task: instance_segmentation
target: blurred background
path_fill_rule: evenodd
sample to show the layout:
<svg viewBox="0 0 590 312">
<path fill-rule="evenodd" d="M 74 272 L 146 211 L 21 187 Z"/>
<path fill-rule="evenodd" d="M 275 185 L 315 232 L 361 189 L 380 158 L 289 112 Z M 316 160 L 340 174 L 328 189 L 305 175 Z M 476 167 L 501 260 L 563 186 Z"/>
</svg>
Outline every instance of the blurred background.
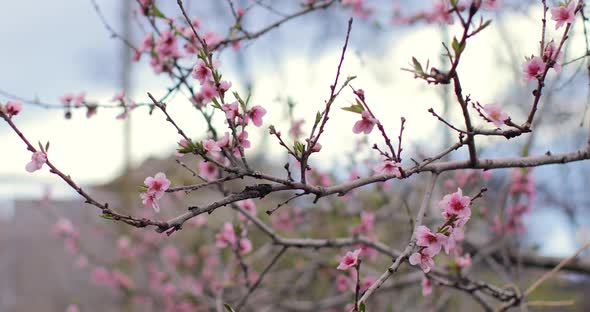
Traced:
<svg viewBox="0 0 590 312">
<path fill-rule="evenodd" d="M 315 12 L 289 22 L 255 40 L 246 42 L 238 49 L 227 48 L 217 55 L 222 73 L 240 93 L 252 92 L 252 102 L 268 109 L 264 126 L 250 132 L 251 151 L 259 164 L 280 168 L 288 157 L 268 135 L 267 125 L 287 132 L 293 120 L 305 119 L 304 129 L 312 126 L 316 111 L 322 108 L 329 92 L 345 35 L 347 18 L 355 17 L 348 51 L 341 71 L 344 76 L 358 76 L 351 85 L 363 89 L 374 112 L 393 134 L 399 130 L 401 115 L 407 119 L 404 154 L 419 159 L 449 146 L 455 135 L 426 111 L 431 107 L 451 121 L 461 122 L 459 110 L 446 86 L 430 86 L 405 71 L 413 57 L 438 67 L 445 67 L 442 44 L 457 34 L 460 26 L 431 24 L 399 25 L 394 22 L 395 11 L 408 16 L 433 5 L 428 1 L 366 1 L 375 10 L 367 17 L 359 16 L 349 8 L 338 7 Z M 131 61 L 132 52 L 118 38 L 112 38 L 106 24 L 138 46 L 145 34 L 134 1 L 97 0 L 93 1 L 15 1 L 3 3 L 6 14 L 0 20 L 1 55 L 0 102 L 18 98 L 60 106 L 59 98 L 65 94 L 85 92 L 90 100 L 106 104 L 122 89 L 133 101 L 148 102 L 147 91 L 160 97 L 173 85 L 168 77 L 155 75 L 146 57 L 138 62 Z M 72 273 L 72 261 L 56 238 L 48 235 L 55 220 L 63 214 L 79 226 L 103 222 L 90 207 L 81 208 L 81 199 L 59 179 L 45 170 L 30 174 L 23 170 L 31 155 L 6 125 L 0 125 L 0 311 L 63 311 L 71 301 L 83 303 L 88 311 L 123 310 L 117 301 L 105 302 L 108 291 L 94 287 L 83 273 Z M 51 142 L 50 158 L 61 170 L 94 191 L 102 201 L 138 205 L 136 186 L 163 168 L 176 171 L 173 156 L 179 137 L 160 112 L 140 107 L 124 120 L 115 119 L 121 110 L 99 108 L 96 116 L 88 119 L 82 110 L 73 110 L 70 119 L 63 118 L 67 110 L 27 105 L 16 123 L 32 141 Z M 499 103 L 515 121 L 523 121 L 531 103 L 532 86 L 522 80 L 521 66 L 526 55 L 537 54 L 542 10 L 537 1 L 503 1 L 501 10 L 484 11 L 483 16 L 493 19 L 493 24 L 470 42 L 459 69 L 465 92 L 482 104 Z M 532 171 L 538 191 L 533 212 L 524 219 L 527 228 L 521 243 L 549 256 L 568 256 L 590 237 L 588 211 L 588 163 L 578 163 L 538 168 Z M 566 65 L 560 73 L 551 72 L 534 137 L 479 139 L 482 157 L 520 156 L 526 146 L 530 155 L 571 151 L 586 143 L 588 94 L 587 59 Z M 347 179 L 351 163 L 370 163 L 377 159 L 369 146 L 381 138 L 373 131 L 365 148 L 357 149 L 359 138 L 351 130 L 357 116 L 337 109 L 322 140 L 323 150 L 314 160 L 314 165 L 331 174 L 335 183 Z M 253 7 L 244 18 L 244 25 L 255 31 L 302 7 L 296 0 L 252 1 L 234 1 L 238 7 Z M 234 21 L 226 1 L 186 1 L 190 15 L 200 18 L 204 29 L 224 34 Z M 192 138 L 204 137 L 206 127 L 184 95 L 179 94 L 167 101 L 170 113 Z M 587 53 L 582 23 L 576 23 L 564 52 L 566 62 Z M 89 243 L 99 255 L 113 246 L 114 239 L 99 232 L 90 235 Z M 157 1 L 158 7 L 169 16 L 179 16 L 175 1 Z M 337 107 L 349 106 L 355 98 L 347 89 L 336 102 Z M 492 181 L 499 183 L 508 175 L 508 170 L 496 170 Z M 549 26 L 547 37 L 558 39 L 561 33 Z M 465 150 L 452 154 L 451 159 L 465 159 Z M 475 124 L 486 125 L 482 119 Z"/>
</svg>

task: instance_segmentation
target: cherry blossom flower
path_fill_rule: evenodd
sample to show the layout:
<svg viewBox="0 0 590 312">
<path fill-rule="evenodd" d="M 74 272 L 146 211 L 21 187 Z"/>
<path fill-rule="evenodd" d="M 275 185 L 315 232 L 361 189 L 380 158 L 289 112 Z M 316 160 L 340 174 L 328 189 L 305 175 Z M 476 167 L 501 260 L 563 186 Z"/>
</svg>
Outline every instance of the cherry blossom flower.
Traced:
<svg viewBox="0 0 590 312">
<path fill-rule="evenodd" d="M 73 304 L 71 304 L 66 308 L 65 312 L 80 312 L 80 311 L 77 305 Z"/>
<path fill-rule="evenodd" d="M 354 228 L 353 227 L 352 233 L 356 235 L 363 234 L 367 234 L 372 231 L 374 227 L 375 215 L 371 213 L 362 211 L 364 212 L 361 212 L 361 224 Z"/>
<path fill-rule="evenodd" d="M 456 257 L 456 262 L 457 266 L 461 269 L 467 268 L 467 267 L 471 266 L 471 258 L 470 254 L 466 254 L 457 258 Z"/>
<path fill-rule="evenodd" d="M 262 126 L 262 118 L 266 113 L 266 109 L 258 105 L 252 107 L 251 110 L 250 110 L 247 115 L 249 119 L 251 119 L 254 125 L 258 127 Z"/>
<path fill-rule="evenodd" d="M 4 111 L 8 116 L 10 118 L 13 116 L 18 115 L 22 109 L 22 102 L 18 101 L 7 101 L 6 105 L 5 105 L 3 110 L 1 104 L 0 106 L 0 110 Z"/>
<path fill-rule="evenodd" d="M 502 126 L 507 119 L 509 119 L 509 118 L 508 114 L 503 111 L 501 107 L 497 104 L 488 104 L 484 106 L 483 105 L 483 110 L 487 115 L 490 120 L 498 127 Z"/>
<path fill-rule="evenodd" d="M 144 180 L 144 184 L 147 188 L 147 192 L 139 194 L 141 199 L 142 199 L 142 203 L 146 206 L 150 206 L 157 212 L 161 211 L 158 202 L 158 201 L 164 194 L 171 184 L 164 173 L 160 172 L 153 177 L 148 177 Z"/>
<path fill-rule="evenodd" d="M 382 164 L 377 166 L 373 168 L 373 170 L 379 173 L 386 174 L 393 174 L 395 177 L 400 178 L 401 176 L 401 170 L 400 172 L 401 164 L 398 162 L 390 160 L 385 160 Z"/>
<path fill-rule="evenodd" d="M 305 122 L 305 120 L 301 119 L 293 122 L 291 126 L 288 134 L 294 138 L 298 138 L 302 135 L 303 131 L 302 130 L 302 126 Z"/>
<path fill-rule="evenodd" d="M 434 233 L 427 227 L 421 224 L 416 230 L 416 235 L 417 245 L 429 249 L 429 254 L 434 255 L 439 253 L 443 245 L 447 241 L 447 237 L 441 233 Z"/>
<path fill-rule="evenodd" d="M 336 289 L 340 292 L 345 292 L 349 290 L 351 286 L 351 281 L 347 276 L 343 275 L 338 275 L 336 278 L 335 285 L 336 283 Z"/>
<path fill-rule="evenodd" d="M 353 133 L 358 134 L 362 132 L 366 134 L 369 134 L 372 130 L 376 123 L 376 121 L 368 111 L 363 111 L 361 114 L 362 119 L 356 122 L 353 127 Z"/>
<path fill-rule="evenodd" d="M 239 114 L 239 110 L 238 102 L 235 102 L 231 103 L 222 105 L 222 109 L 225 113 L 226 117 L 226 119 L 231 120 L 232 120 Z"/>
<path fill-rule="evenodd" d="M 251 241 L 247 238 L 245 237 L 243 237 L 239 239 L 239 250 L 241 254 L 247 254 L 251 252 L 253 248 L 252 245 Z"/>
<path fill-rule="evenodd" d="M 423 249 L 417 252 L 416 252 L 409 257 L 409 261 L 411 265 L 419 265 L 421 269 L 422 269 L 424 273 L 428 273 L 434 266 L 434 262 L 432 258 L 433 256 L 430 249 Z"/>
<path fill-rule="evenodd" d="M 217 178 L 219 171 L 218 167 L 213 163 L 208 161 L 201 161 L 198 166 L 199 172 L 200 175 L 205 178 L 209 180 L 213 180 Z"/>
<path fill-rule="evenodd" d="M 140 195 L 140 199 L 141 199 L 144 206 L 151 206 L 154 210 L 157 214 L 158 212 L 159 214 L 160 208 L 156 194 L 145 193 L 141 193 Z"/>
<path fill-rule="evenodd" d="M 237 203 L 237 205 L 241 208 L 245 210 L 250 214 L 254 216 L 256 216 L 256 205 L 253 199 L 247 199 Z M 245 221 L 249 220 L 247 217 L 242 214 L 237 215 L 241 221 Z"/>
<path fill-rule="evenodd" d="M 198 80 L 201 84 L 202 85 L 207 82 L 211 80 L 213 77 L 211 69 L 207 66 L 203 60 L 199 59 L 194 67 L 192 71 L 192 77 Z"/>
<path fill-rule="evenodd" d="M 561 68 L 561 64 L 557 63 L 563 59 L 563 52 L 561 52 L 557 53 L 557 48 L 555 43 L 552 39 L 547 45 L 545 48 L 544 53 L 544 57 L 554 62 L 552 66 L 556 72 L 560 72 Z"/>
<path fill-rule="evenodd" d="M 439 22 L 449 24 L 453 24 L 453 18 L 451 14 L 449 4 L 447 0 L 433 0 L 433 8 L 431 12 L 427 14 L 427 22 L 431 23 L 434 22 Z"/>
<path fill-rule="evenodd" d="M 180 56 L 178 49 L 177 42 L 177 38 L 174 33 L 170 30 L 166 30 L 161 33 L 156 42 L 155 51 L 162 57 L 176 57 Z"/>
<path fill-rule="evenodd" d="M 59 218 L 57 222 L 53 225 L 53 233 L 59 236 L 75 236 L 77 232 L 74 227 L 71 221 L 68 219 L 61 217 L 63 218 Z"/>
<path fill-rule="evenodd" d="M 221 149 L 216 141 L 212 139 L 208 139 L 204 141 L 203 142 L 203 148 L 208 152 L 217 152 L 221 151 Z"/>
<path fill-rule="evenodd" d="M 471 215 L 471 211 L 469 207 L 471 200 L 469 196 L 463 196 L 461 188 L 459 188 L 457 192 L 451 194 L 445 195 L 439 203 L 439 207 L 443 210 L 443 216 L 447 219 L 451 218 L 451 216 L 456 215 L 460 219 L 467 220 Z"/>
<path fill-rule="evenodd" d="M 368 289 L 376 282 L 376 278 L 372 276 L 368 276 L 361 282 L 360 287 L 360 291 L 362 292 Z"/>
<path fill-rule="evenodd" d="M 33 172 L 41 169 L 43 165 L 47 162 L 47 156 L 45 152 L 41 151 L 37 151 L 32 154 L 31 158 L 31 162 L 28 163 L 25 168 L 28 172 Z"/>
<path fill-rule="evenodd" d="M 92 275 L 92 280 L 95 284 L 100 285 L 108 286 L 112 285 L 112 280 L 113 282 L 111 275 L 107 269 L 103 267 L 98 267 L 93 270 Z"/>
<path fill-rule="evenodd" d="M 208 82 L 207 82 L 203 84 L 201 88 L 200 93 L 203 99 L 203 103 L 207 103 L 211 101 L 213 98 L 218 96 L 219 94 L 217 89 L 212 83 Z"/>
<path fill-rule="evenodd" d="M 557 7 L 551 9 L 551 13 L 552 15 L 551 19 L 557 22 L 556 25 L 556 30 L 562 26 L 566 23 L 570 24 L 574 22 L 575 18 L 575 10 L 577 5 L 577 1 L 571 1 L 566 5 L 561 5 Z"/>
<path fill-rule="evenodd" d="M 361 253 L 361 249 L 357 249 L 353 251 L 347 251 L 345 255 L 340 261 L 339 265 L 337 267 L 338 270 L 348 270 L 348 269 L 357 265 L 360 253 Z"/>
<path fill-rule="evenodd" d="M 147 193 L 151 193 L 163 195 L 164 192 L 169 188 L 170 184 L 171 184 L 169 180 L 167 179 L 165 174 L 161 172 L 159 172 L 153 177 L 147 177 L 144 181 L 145 186 L 148 188 Z M 158 198 L 160 197 L 162 196 L 158 196 Z"/>
<path fill-rule="evenodd" d="M 74 97 L 74 95 L 70 93 L 69 93 L 60 97 L 59 99 L 62 104 L 67 106 L 68 105 L 71 103 Z"/>
<path fill-rule="evenodd" d="M 423 277 L 421 283 L 422 290 L 422 294 L 423 296 L 427 296 L 431 294 L 433 289 L 432 286 L 432 282 L 429 278 L 425 277 Z"/>
<path fill-rule="evenodd" d="M 523 71 L 525 76 L 524 77 L 525 81 L 529 81 L 538 78 L 538 76 L 542 75 L 545 70 L 546 65 L 540 57 L 536 56 L 535 56 L 523 64 Z"/>
<path fill-rule="evenodd" d="M 124 102 L 125 96 L 125 94 L 124 90 L 121 90 L 119 93 L 115 94 L 111 100 L 113 102 Z"/>
<path fill-rule="evenodd" d="M 221 230 L 216 236 L 216 246 L 219 248 L 224 248 L 231 245 L 235 244 L 237 238 L 232 224 L 228 222 L 225 222 Z"/>
<path fill-rule="evenodd" d="M 232 84 L 232 83 L 228 81 L 220 81 L 219 86 L 219 88 L 223 94 L 224 93 L 226 92 L 231 88 Z"/>
</svg>

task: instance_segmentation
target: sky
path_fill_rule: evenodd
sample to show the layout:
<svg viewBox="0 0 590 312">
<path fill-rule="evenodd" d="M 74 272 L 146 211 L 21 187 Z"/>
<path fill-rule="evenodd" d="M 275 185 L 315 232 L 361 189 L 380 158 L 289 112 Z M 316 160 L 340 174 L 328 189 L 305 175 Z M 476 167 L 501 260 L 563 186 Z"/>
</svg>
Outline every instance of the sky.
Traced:
<svg viewBox="0 0 590 312">
<path fill-rule="evenodd" d="M 105 103 L 121 89 L 120 66 L 121 43 L 109 36 L 89 1 L 67 1 L 35 2 L 33 11 L 31 1 L 11 1 L 6 15 L 0 20 L 0 39 L 4 48 L 0 60 L 0 90 L 28 98 L 38 98 L 45 102 L 58 103 L 58 97 L 66 93 L 86 91 L 89 99 Z M 329 94 L 344 38 L 347 12 L 340 12 L 325 19 L 322 12 L 282 26 L 273 33 L 245 46 L 239 53 L 228 49 L 221 56 L 221 71 L 233 84 L 234 89 L 244 93 L 249 82 L 254 85 L 252 101 L 267 108 L 264 126 L 250 134 L 254 149 L 270 158 L 283 157 L 284 152 L 273 145 L 262 145 L 267 138 L 267 126 L 272 124 L 285 133 L 289 126 L 284 121 L 285 107 L 277 98 L 292 97 L 297 104 L 295 114 L 297 118 L 306 118 L 308 128 Z M 407 119 L 405 139 L 408 144 L 406 153 L 412 154 L 413 146 L 427 142 L 435 148 L 442 142 L 431 142 L 444 129 L 426 110 L 431 107 L 440 112 L 442 103 L 437 90 L 400 69 L 407 68 L 412 57 L 440 65 L 442 33 L 436 25 L 407 27 L 384 24 L 378 29 L 369 22 L 355 19 L 350 45 L 342 70 L 342 76 L 357 75 L 352 86 L 364 89 L 374 112 L 393 134 L 397 132 L 401 115 Z M 62 111 L 26 106 L 24 111 L 16 120 L 18 126 L 32 141 L 51 142 L 50 158 L 63 171 L 83 185 L 108 182 L 119 174 L 123 166 L 123 122 L 115 119 L 118 111 L 100 111 L 94 118 L 86 119 L 83 112 L 75 112 L 72 120 L 64 120 Z M 534 8 L 523 14 L 506 14 L 470 42 L 460 68 L 465 89 L 483 104 L 499 102 L 505 104 L 510 116 L 518 116 L 518 103 L 504 103 L 514 88 L 529 88 L 509 66 L 511 50 L 517 57 L 518 66 L 529 54 L 537 53 L 539 26 L 533 16 L 540 16 L 540 10 Z M 0 125 L 0 202 L 15 198 L 41 197 L 50 186 L 54 197 L 71 197 L 73 192 L 47 170 L 29 174 L 23 169 L 31 157 L 21 141 L 4 125 Z M 173 152 L 179 137 L 159 112 L 149 115 L 146 109 L 139 109 L 132 114 L 132 160 L 137 164 L 149 157 L 165 157 Z M 354 147 L 349 139 L 356 115 L 335 109 L 322 142 L 324 147 L 317 163 L 327 168 L 344 164 Z M 162 95 L 170 84 L 165 77 L 156 77 L 145 61 L 133 66 L 131 99 L 147 101 L 146 92 Z M 205 128 L 201 119 L 185 100 L 179 97 L 168 103 L 171 114 L 192 137 L 202 137 Z M 118 0 L 101 0 L 100 7 L 106 19 L 116 29 L 120 29 Z M 210 16 L 217 8 L 199 7 L 192 11 L 214 29 L 222 30 L 224 19 Z M 257 29 L 277 17 L 261 13 L 248 24 Z M 559 130 L 546 132 L 539 141 L 550 145 L 561 134 Z M 349 106 L 353 99 L 351 92 L 344 92 L 335 105 L 339 107 Z M 584 48 L 580 39 L 572 45 L 572 55 Z M 483 140 L 484 145 L 493 146 L 504 141 Z M 371 143 L 379 140 L 378 133 L 370 136 Z M 456 25 L 449 28 L 449 34 L 458 33 Z M 11 99 L 0 94 L 0 101 Z M 511 37 L 509 45 L 502 37 Z"/>
</svg>

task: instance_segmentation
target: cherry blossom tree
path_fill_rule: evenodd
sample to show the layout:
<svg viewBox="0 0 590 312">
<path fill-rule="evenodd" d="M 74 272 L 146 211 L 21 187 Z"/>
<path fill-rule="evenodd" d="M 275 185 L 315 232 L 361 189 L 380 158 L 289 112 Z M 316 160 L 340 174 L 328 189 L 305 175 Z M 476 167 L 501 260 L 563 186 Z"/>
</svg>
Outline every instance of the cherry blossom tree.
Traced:
<svg viewBox="0 0 590 312">
<path fill-rule="evenodd" d="M 138 44 L 126 39 L 106 24 L 108 31 L 134 52 L 133 62 L 148 61 L 153 73 L 170 79 L 165 96 L 155 97 L 155 90 L 144 90 L 147 101 L 135 101 L 122 91 L 114 95 L 110 104 L 93 102 L 90 94 L 66 92 L 57 105 L 16 99 L 0 104 L 0 117 L 31 153 L 31 160 L 23 159 L 23 169 L 31 173 L 46 169 L 73 189 L 87 206 L 93 206 L 113 233 L 111 262 L 97 259 L 82 241 L 86 229 L 72 223 L 66 215 L 56 217 L 53 233 L 62 240 L 73 261 L 99 287 L 106 287 L 138 311 L 384 311 L 393 305 L 397 309 L 424 309 L 445 304 L 451 294 L 462 294 L 465 309 L 500 311 L 537 306 L 566 306 L 576 304 L 568 298 L 540 298 L 533 292 L 562 270 L 590 275 L 590 262 L 575 258 L 590 245 L 585 243 L 575 254 L 564 258 L 548 257 L 524 250 L 517 242 L 526 230 L 525 219 L 531 212 L 538 189 L 532 173 L 534 168 L 590 160 L 590 137 L 576 150 L 530 156 L 528 145 L 518 154 L 487 158 L 482 156 L 482 141 L 532 137 L 538 128 L 543 97 L 553 76 L 590 56 L 583 0 L 533 1 L 530 5 L 539 9 L 538 24 L 539 50 L 522 57 L 517 69 L 528 95 L 524 117 L 513 115 L 500 103 L 482 104 L 463 87 L 461 62 L 475 38 L 494 26 L 494 14 L 511 6 L 492 0 L 435 0 L 423 10 L 405 10 L 403 6 L 377 7 L 368 0 L 299 0 L 298 9 L 257 30 L 250 30 L 243 22 L 254 8 L 275 9 L 265 1 L 225 1 L 234 21 L 226 34 L 214 33 L 179 0 L 173 10 L 164 10 L 153 0 L 140 0 L 135 4 L 138 18 L 148 30 Z M 154 112 L 152 118 L 164 118 L 177 134 L 176 173 L 158 167 L 139 184 L 134 207 L 115 206 L 100 200 L 59 169 L 61 160 L 50 151 L 69 148 L 40 142 L 19 129 L 19 119 L 31 104 L 64 110 L 69 118 L 72 110 L 85 110 L 88 119 L 108 108 L 118 109 L 117 119 L 124 119 L 140 109 Z M 427 88 L 450 88 L 460 113 L 453 117 L 427 108 L 428 122 L 437 123 L 454 137 L 450 145 L 434 153 L 419 154 L 404 137 L 407 124 L 426 122 L 400 117 L 399 129 L 386 124 L 376 108 L 391 99 L 378 99 L 355 82 L 355 76 L 343 73 L 356 23 L 370 22 L 376 11 L 389 11 L 391 25 L 410 28 L 418 24 L 454 25 L 457 34 L 442 44 L 444 62 L 439 66 L 428 60 L 408 59 L 407 78 L 422 81 Z M 290 129 L 280 129 L 266 114 L 275 108 L 238 89 L 224 75 L 224 65 L 218 57 L 226 49 L 241 49 L 285 23 L 325 10 L 340 10 L 353 17 L 340 25 L 342 46 L 331 81 L 326 81 L 326 95 L 318 112 L 305 112 L 305 119 L 290 118 Z M 327 130 L 340 131 L 344 140 L 359 140 L 356 152 L 371 152 L 369 160 L 329 173 L 313 162 L 325 149 L 321 143 Z M 208 127 L 206 133 L 188 133 L 168 109 L 172 95 L 183 95 Z M 256 143 L 248 136 L 257 128 L 269 129 L 266 136 L 289 160 L 272 164 L 256 162 L 250 148 Z M 564 51 L 572 44 L 572 27 L 584 27 L 587 54 L 577 58 L 566 58 Z M 355 123 L 343 125 L 334 122 L 338 108 L 355 116 Z M 517 268 L 545 270 L 541 273 L 510 277 Z M 84 304 L 73 302 L 66 311 L 85 311 Z M 481 272 L 505 276 L 509 283 Z M 550 27 L 560 32 L 558 37 L 551 37 Z M 178 236 L 183 245 L 169 243 Z M 126 224 L 123 231 L 115 223 Z"/>
</svg>

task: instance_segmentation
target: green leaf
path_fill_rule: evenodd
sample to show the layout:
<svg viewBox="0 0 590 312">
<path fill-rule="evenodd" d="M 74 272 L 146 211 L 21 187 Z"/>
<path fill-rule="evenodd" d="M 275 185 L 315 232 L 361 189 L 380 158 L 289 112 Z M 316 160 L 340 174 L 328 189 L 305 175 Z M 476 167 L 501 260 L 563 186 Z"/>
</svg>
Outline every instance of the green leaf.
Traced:
<svg viewBox="0 0 590 312">
<path fill-rule="evenodd" d="M 214 107 L 221 110 L 222 108 L 218 100 L 216 99 L 218 98 L 212 98 L 213 106 Z"/>
<path fill-rule="evenodd" d="M 141 185 L 137 187 L 138 191 L 138 192 L 143 193 L 143 192 L 147 192 L 148 188 L 144 185 Z"/>
<path fill-rule="evenodd" d="M 417 74 L 421 75 L 425 74 L 424 73 L 423 69 L 419 61 L 414 57 L 412 57 L 412 61 L 414 66 L 414 70 L 415 70 Z"/>
<path fill-rule="evenodd" d="M 360 114 L 361 113 L 364 111 L 364 107 L 362 105 L 358 104 L 348 107 L 344 107 L 340 109 L 351 112 Z"/>
<path fill-rule="evenodd" d="M 489 20 L 485 21 L 479 28 L 479 32 L 480 31 L 484 29 L 490 25 L 492 21 L 493 20 Z"/>
<path fill-rule="evenodd" d="M 318 111 L 316 115 L 315 124 L 318 124 L 320 122 L 321 118 L 321 113 Z"/>
<path fill-rule="evenodd" d="M 364 302 L 362 302 L 359 306 L 359 308 L 360 312 L 366 312 L 366 306 Z"/>
<path fill-rule="evenodd" d="M 229 312 L 235 312 L 235 310 L 228 304 L 224 304 L 225 309 Z"/>
<path fill-rule="evenodd" d="M 165 19 L 166 17 L 159 9 L 155 4 L 154 6 L 153 4 L 152 9 L 149 14 L 149 16 L 155 16 L 153 17 L 163 18 Z"/>
</svg>

